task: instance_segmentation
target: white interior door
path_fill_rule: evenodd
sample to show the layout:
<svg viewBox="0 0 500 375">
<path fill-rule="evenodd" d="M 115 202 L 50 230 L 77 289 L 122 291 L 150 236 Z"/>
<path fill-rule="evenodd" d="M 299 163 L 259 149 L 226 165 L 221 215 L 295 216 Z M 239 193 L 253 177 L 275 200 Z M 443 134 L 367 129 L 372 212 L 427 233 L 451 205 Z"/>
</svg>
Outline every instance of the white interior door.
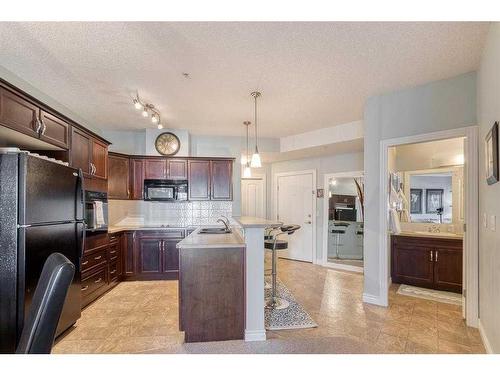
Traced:
<svg viewBox="0 0 500 375">
<path fill-rule="evenodd" d="M 314 215 L 313 208 L 315 196 L 314 195 L 314 188 L 313 173 L 303 173 L 294 175 L 278 176 L 277 183 L 278 194 L 277 205 L 277 210 L 278 220 L 286 224 L 296 224 L 301 226 L 300 230 L 296 231 L 293 235 L 282 238 L 288 241 L 288 249 L 279 252 L 280 257 L 297 260 L 313 262 L 313 225 Z"/>
<path fill-rule="evenodd" d="M 242 179 L 241 183 L 242 197 L 242 216 L 248 216 L 266 218 L 265 193 L 265 184 L 263 179 Z"/>
</svg>

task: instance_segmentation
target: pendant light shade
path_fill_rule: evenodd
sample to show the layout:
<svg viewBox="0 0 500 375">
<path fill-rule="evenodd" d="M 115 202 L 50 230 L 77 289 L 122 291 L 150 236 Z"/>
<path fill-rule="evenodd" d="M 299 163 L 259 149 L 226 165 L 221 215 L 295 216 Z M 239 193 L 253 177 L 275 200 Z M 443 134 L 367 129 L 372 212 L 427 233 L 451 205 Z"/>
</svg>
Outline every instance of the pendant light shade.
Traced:
<svg viewBox="0 0 500 375">
<path fill-rule="evenodd" d="M 251 96 L 254 97 L 255 107 L 254 115 L 255 131 L 255 150 L 253 155 L 252 156 L 251 160 L 251 164 L 250 164 L 252 168 L 259 168 L 262 166 L 261 161 L 260 155 L 258 150 L 258 146 L 257 125 L 257 98 L 261 96 L 261 93 L 256 91 L 251 93 Z"/>
<path fill-rule="evenodd" d="M 250 121 L 244 121 L 243 125 L 244 124 L 246 128 L 246 155 L 242 156 L 241 161 L 242 159 L 242 165 L 244 164 L 245 165 L 243 173 L 243 178 L 251 178 L 252 176 L 251 172 L 249 156 L 248 152 L 249 150 L 248 146 L 249 140 L 249 127 L 251 123 Z M 243 164 L 243 160 L 245 161 Z"/>
</svg>

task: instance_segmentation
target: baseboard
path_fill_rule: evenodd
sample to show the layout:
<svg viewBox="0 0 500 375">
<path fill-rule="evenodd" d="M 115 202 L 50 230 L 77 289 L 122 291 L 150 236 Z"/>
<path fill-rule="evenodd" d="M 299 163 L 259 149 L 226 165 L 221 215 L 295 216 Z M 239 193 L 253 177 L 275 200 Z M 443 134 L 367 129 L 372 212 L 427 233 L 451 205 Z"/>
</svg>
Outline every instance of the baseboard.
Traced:
<svg viewBox="0 0 500 375">
<path fill-rule="evenodd" d="M 349 271 L 363 274 L 365 272 L 364 271 L 363 267 L 341 264 L 330 262 L 322 262 L 321 265 L 328 268 L 346 271 Z"/>
<path fill-rule="evenodd" d="M 480 319 L 478 321 L 478 327 L 481 339 L 482 339 L 483 343 L 484 346 L 487 353 L 488 354 L 494 354 L 490 343 L 485 332 Z"/>
<path fill-rule="evenodd" d="M 387 305 L 379 296 L 363 293 L 363 302 L 372 304 L 386 307 Z"/>
<path fill-rule="evenodd" d="M 266 331 L 264 330 L 245 330 L 245 341 L 265 341 L 266 339 Z"/>
</svg>

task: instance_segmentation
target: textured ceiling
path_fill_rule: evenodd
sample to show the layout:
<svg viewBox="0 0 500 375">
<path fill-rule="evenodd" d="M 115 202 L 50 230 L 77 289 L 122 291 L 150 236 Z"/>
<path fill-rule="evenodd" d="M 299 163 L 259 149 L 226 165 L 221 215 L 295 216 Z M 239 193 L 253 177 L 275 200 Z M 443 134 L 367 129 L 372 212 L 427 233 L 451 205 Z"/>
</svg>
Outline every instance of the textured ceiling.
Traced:
<svg viewBox="0 0 500 375">
<path fill-rule="evenodd" d="M 445 78 L 477 69 L 483 43 L 488 27 L 487 23 L 277 23 L 108 23 L 0 23 L 0 64 L 76 113 L 95 127 L 109 129 L 139 129 L 152 126 L 131 105 L 131 93 L 138 90 L 143 98 L 154 103 L 161 110 L 165 126 L 172 128 L 182 128 L 198 134 L 242 135 L 244 131 L 243 120 L 253 120 L 253 102 L 249 92 L 257 89 L 262 92 L 259 113 L 260 135 L 279 137 L 362 119 L 364 102 L 371 95 Z M 191 79 L 184 78 L 182 72 L 189 72 Z"/>
</svg>

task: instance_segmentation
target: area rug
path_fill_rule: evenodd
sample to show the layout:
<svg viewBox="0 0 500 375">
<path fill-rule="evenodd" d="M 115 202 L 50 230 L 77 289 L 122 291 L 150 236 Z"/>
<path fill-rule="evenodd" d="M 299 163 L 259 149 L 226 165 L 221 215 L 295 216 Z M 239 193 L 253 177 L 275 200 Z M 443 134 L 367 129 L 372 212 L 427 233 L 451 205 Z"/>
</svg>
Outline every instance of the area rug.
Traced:
<svg viewBox="0 0 500 375">
<path fill-rule="evenodd" d="M 297 301 L 293 295 L 279 279 L 277 282 L 277 296 L 287 300 L 290 304 L 287 308 L 278 310 L 265 309 L 265 326 L 267 330 L 278 330 L 295 329 L 312 328 L 317 327 L 317 324 Z M 266 298 L 271 296 L 272 290 L 267 288 L 264 293 Z M 266 282 L 270 284 L 272 279 L 266 277 Z"/>
<path fill-rule="evenodd" d="M 448 292 L 429 289 L 401 284 L 397 292 L 397 294 L 430 300 L 438 302 L 451 304 L 458 305 L 462 305 L 462 295 L 457 293 Z"/>
</svg>

